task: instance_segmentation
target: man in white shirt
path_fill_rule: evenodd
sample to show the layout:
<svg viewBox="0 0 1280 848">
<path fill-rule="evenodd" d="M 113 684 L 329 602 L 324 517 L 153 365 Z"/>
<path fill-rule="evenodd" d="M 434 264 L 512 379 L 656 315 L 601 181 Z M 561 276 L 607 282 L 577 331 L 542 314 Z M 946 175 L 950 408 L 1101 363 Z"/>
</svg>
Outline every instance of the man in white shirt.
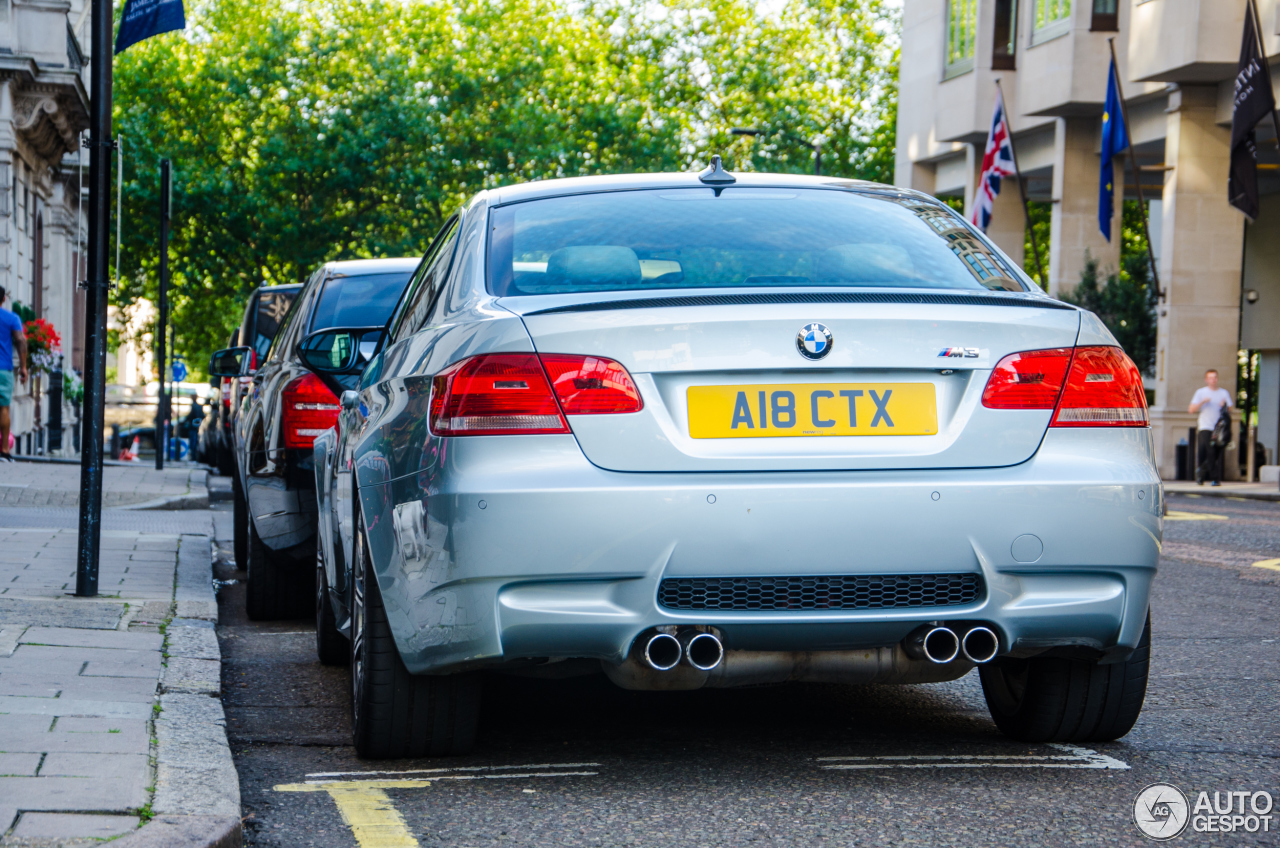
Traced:
<svg viewBox="0 0 1280 848">
<path fill-rule="evenodd" d="M 1196 482 L 1202 486 L 1206 477 L 1212 477 L 1211 486 L 1219 486 L 1223 475 L 1223 446 L 1213 444 L 1212 434 L 1222 415 L 1223 409 L 1233 407 L 1231 394 L 1218 386 L 1218 371 L 1211 369 L 1205 373 L 1205 385 L 1196 391 L 1189 407 L 1189 413 L 1199 413 L 1197 440 L 1197 455 L 1199 462 L 1196 471 Z"/>
</svg>

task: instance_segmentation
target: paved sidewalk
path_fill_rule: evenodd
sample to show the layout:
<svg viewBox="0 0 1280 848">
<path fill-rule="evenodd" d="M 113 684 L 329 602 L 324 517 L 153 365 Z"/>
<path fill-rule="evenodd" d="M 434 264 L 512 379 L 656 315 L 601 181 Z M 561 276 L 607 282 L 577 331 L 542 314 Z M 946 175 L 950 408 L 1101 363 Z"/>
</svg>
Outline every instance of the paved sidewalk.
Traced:
<svg viewBox="0 0 1280 848">
<path fill-rule="evenodd" d="M 98 599 L 74 598 L 77 530 L 65 527 L 63 509 L 2 509 L 0 517 L 21 515 L 23 527 L 0 527 L 0 846 L 83 845 L 135 831 L 153 817 L 181 816 L 208 829 L 239 828 L 238 782 L 226 743 L 220 696 L 220 655 L 214 631 L 217 611 L 211 584 L 210 536 L 204 534 L 127 529 L 103 530 Z M 153 495 L 167 489 L 190 494 L 189 471 L 168 472 L 157 482 L 155 470 L 118 469 L 128 475 L 117 479 L 122 491 Z M 43 465 L 38 483 L 48 491 L 67 491 L 68 477 L 78 481 L 78 467 Z M 156 530 L 171 529 L 164 513 L 117 513 L 156 516 Z M 37 527 L 42 516 L 51 518 L 51 527 Z M 7 481 L 10 465 L 0 469 L 0 481 Z"/>
<path fill-rule="evenodd" d="M 154 503 L 158 508 L 174 508 L 172 501 L 183 496 L 204 493 L 204 469 L 175 467 L 156 472 L 154 466 L 140 465 L 136 467 L 104 466 L 103 487 L 103 507 L 108 508 Z M 0 465 L 0 506 L 36 507 L 45 506 L 78 506 L 80 490 L 80 470 L 78 465 L 19 461 Z"/>
<path fill-rule="evenodd" d="M 1163 485 L 1166 493 L 1170 494 L 1199 495 L 1207 497 L 1239 498 L 1255 500 L 1280 501 L 1280 488 L 1274 483 L 1253 483 L 1225 481 L 1219 486 L 1199 485 L 1193 481 L 1164 481 Z"/>
</svg>

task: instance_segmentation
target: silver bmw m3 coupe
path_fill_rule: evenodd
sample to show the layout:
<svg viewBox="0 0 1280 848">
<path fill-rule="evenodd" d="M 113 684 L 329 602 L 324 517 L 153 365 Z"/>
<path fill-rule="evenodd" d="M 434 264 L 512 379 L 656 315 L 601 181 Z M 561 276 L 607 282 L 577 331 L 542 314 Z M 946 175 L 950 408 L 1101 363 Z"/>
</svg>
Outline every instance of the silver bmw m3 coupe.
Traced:
<svg viewBox="0 0 1280 848">
<path fill-rule="evenodd" d="M 345 394 L 338 428 L 316 441 L 323 575 L 318 612 L 322 643 L 351 645 L 355 744 L 364 757 L 416 756 L 464 751 L 475 736 L 481 673 L 600 674 L 628 689 L 680 690 L 787 682 L 918 683 L 954 680 L 978 668 L 993 720 L 1005 734 L 1026 741 L 1106 741 L 1128 733 L 1143 706 L 1149 653 L 1148 601 L 1161 541 L 1163 504 L 1140 373 L 1096 316 L 1046 296 L 985 237 L 932 197 L 871 183 L 814 177 L 728 173 L 716 163 L 705 172 L 552 180 L 480 192 L 436 236 L 376 348 L 363 328 L 310 338 L 315 369 L 362 373 L 358 390 Z"/>
</svg>

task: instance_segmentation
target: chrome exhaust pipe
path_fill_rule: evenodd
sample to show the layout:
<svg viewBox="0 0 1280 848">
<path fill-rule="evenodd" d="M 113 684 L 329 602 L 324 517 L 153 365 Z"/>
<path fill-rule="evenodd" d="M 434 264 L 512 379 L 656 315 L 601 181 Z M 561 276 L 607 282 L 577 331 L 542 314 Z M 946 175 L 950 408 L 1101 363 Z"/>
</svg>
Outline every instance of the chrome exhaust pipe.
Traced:
<svg viewBox="0 0 1280 848">
<path fill-rule="evenodd" d="M 986 626 L 979 626 L 971 629 L 966 633 L 961 641 L 961 648 L 966 659 L 976 664 L 983 664 L 989 662 L 995 658 L 999 651 L 999 638 L 995 632 Z"/>
<path fill-rule="evenodd" d="M 903 646 L 908 655 L 918 659 L 926 659 L 937 664 L 949 663 L 960 654 L 960 640 L 954 631 L 944 626 L 925 626 L 916 630 L 904 640 Z"/>
<path fill-rule="evenodd" d="M 660 632 L 653 635 L 644 643 L 643 652 L 643 659 L 650 668 L 660 671 L 668 671 L 676 667 L 680 662 L 683 652 L 682 644 L 672 635 Z"/>
<path fill-rule="evenodd" d="M 687 631 L 681 634 L 680 639 L 683 649 L 684 656 L 689 665 L 701 671 L 711 671 L 720 665 L 724 657 L 724 648 L 718 637 L 711 633 L 692 631 Z"/>
</svg>

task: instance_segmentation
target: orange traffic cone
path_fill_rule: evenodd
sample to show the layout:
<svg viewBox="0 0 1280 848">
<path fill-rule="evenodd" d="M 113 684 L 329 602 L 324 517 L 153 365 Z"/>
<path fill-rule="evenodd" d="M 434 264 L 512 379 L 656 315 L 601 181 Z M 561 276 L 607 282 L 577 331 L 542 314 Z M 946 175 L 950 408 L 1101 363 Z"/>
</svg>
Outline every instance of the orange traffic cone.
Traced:
<svg viewBox="0 0 1280 848">
<path fill-rule="evenodd" d="M 139 438 L 136 434 L 130 447 L 122 450 L 118 458 L 122 461 L 138 461 L 140 450 L 140 442 Z"/>
</svg>

